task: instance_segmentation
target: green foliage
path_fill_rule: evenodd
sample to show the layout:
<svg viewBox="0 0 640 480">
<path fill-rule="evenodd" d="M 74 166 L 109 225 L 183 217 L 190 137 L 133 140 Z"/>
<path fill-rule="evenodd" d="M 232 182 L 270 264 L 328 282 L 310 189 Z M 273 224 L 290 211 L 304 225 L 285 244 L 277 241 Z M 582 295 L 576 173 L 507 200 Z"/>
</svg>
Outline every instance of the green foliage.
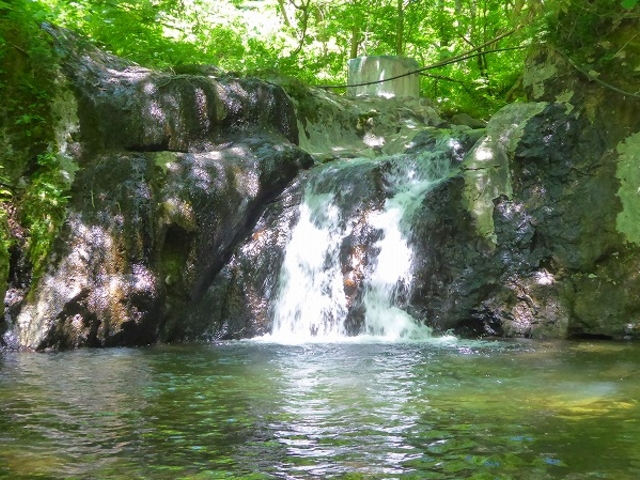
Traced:
<svg viewBox="0 0 640 480">
<path fill-rule="evenodd" d="M 24 0 L 17 0 L 10 4 L 0 4 L 0 90 L 0 96 L 3 100 L 3 108 L 0 112 L 0 137 L 5 145 L 10 144 L 12 148 L 3 148 L 0 154 L 5 184 L 14 185 L 23 172 L 31 167 L 37 155 L 48 147 L 51 132 L 48 120 L 49 112 L 49 103 L 54 87 L 55 74 L 54 69 L 55 63 L 49 40 L 34 20 L 43 19 L 46 13 L 37 3 Z"/>
<path fill-rule="evenodd" d="M 19 218 L 28 233 L 28 257 L 34 266 L 34 270 L 37 274 L 43 266 L 43 262 L 63 221 L 67 187 L 55 155 L 48 153 L 56 150 L 51 115 L 51 103 L 56 91 L 57 61 L 48 35 L 39 28 L 39 22 L 50 18 L 50 13 L 37 2 L 26 0 L 16 0 L 11 3 L 0 2 L 0 92 L 4 107 L 0 112 L 0 204 L 0 222 L 3 226 L 0 232 L 0 254 L 5 254 L 11 241 L 4 206 L 12 205 L 18 208 Z"/>
<path fill-rule="evenodd" d="M 21 199 L 20 210 L 23 223 L 29 232 L 28 249 L 28 256 L 34 266 L 34 277 L 39 277 L 45 264 L 44 261 L 48 255 L 60 229 L 65 219 L 68 197 L 68 183 L 64 177 L 62 168 L 57 157 L 50 153 L 44 153 L 37 157 L 38 168 Z"/>
<path fill-rule="evenodd" d="M 545 18 L 547 30 L 546 40 L 589 74 L 605 82 L 632 93 L 637 91 L 637 66 L 640 61 L 640 38 L 638 31 L 640 20 L 640 7 L 637 1 L 601 0 L 586 3 L 575 0 L 563 0 L 561 9 L 550 12 Z"/>
<path fill-rule="evenodd" d="M 9 229 L 7 215 L 5 207 L 13 198 L 13 193 L 7 184 L 7 179 L 2 173 L 4 168 L 0 164 L 0 298 L 4 298 L 5 282 L 8 275 L 9 257 L 9 249 L 11 245 L 10 231 Z"/>
<path fill-rule="evenodd" d="M 182 0 L 177 2 L 169 0 L 40 0 L 40 16 L 84 34 L 102 48 L 142 64 L 157 67 L 174 67 L 183 64 L 212 64 L 239 74 L 271 75 L 275 73 L 291 75 L 310 84 L 344 84 L 346 80 L 346 61 L 354 55 L 390 55 L 399 51 L 425 65 L 433 64 L 483 44 L 498 35 L 517 27 L 517 33 L 492 46 L 479 49 L 475 57 L 427 72 L 422 79 L 422 93 L 437 101 L 446 113 L 462 110 L 484 118 L 506 103 L 518 98 L 514 95 L 528 49 L 511 49 L 545 41 L 575 49 L 594 44 L 606 31 L 614 12 L 632 12 L 639 0 L 599 0 L 587 3 L 577 0 L 515 0 L 508 2 L 497 0 L 348 0 L 341 2 L 329 0 L 277 0 L 260 2 L 245 0 Z M 9 8 L 4 1 L 0 8 Z"/>
<path fill-rule="evenodd" d="M 223 24 L 215 20 L 223 12 L 218 4 L 201 0 L 185 0 L 178 2 L 170 0 L 78 0 L 72 3 L 62 0 L 41 0 L 47 6 L 55 23 L 82 33 L 102 48 L 115 54 L 144 65 L 156 67 L 168 67 L 183 64 L 215 64 L 225 69 L 244 71 L 247 38 L 245 26 L 227 15 Z M 220 2 L 227 10 L 235 9 L 234 2 Z M 261 43 L 254 38 L 253 42 Z"/>
<path fill-rule="evenodd" d="M 441 0 L 430 2 L 423 0 L 351 0 L 340 2 L 325 0 L 278 0 L 274 2 L 184 0 L 177 2 L 166 0 L 77 0 L 71 3 L 64 0 L 42 0 L 54 22 L 82 33 L 106 50 L 145 65 L 163 67 L 197 63 L 212 64 L 240 74 L 291 75 L 311 84 L 346 84 L 346 62 L 353 55 L 393 55 L 399 50 L 426 65 L 479 45 L 520 22 L 518 15 L 529 11 L 528 7 L 498 0 Z M 463 109 L 484 116 L 502 106 L 521 69 L 525 52 L 513 50 L 489 54 L 443 68 L 423 78 L 423 93 L 437 100 L 447 110 Z M 515 46 L 523 40 L 522 36 L 504 40 L 500 46 Z"/>
</svg>

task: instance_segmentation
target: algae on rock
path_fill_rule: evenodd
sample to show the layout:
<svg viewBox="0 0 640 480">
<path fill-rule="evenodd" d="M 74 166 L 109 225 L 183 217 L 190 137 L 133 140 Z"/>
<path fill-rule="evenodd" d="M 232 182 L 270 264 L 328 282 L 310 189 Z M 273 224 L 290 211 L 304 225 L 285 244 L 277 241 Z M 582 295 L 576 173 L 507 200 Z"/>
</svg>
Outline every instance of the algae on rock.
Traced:
<svg viewBox="0 0 640 480">
<path fill-rule="evenodd" d="M 511 181 L 510 164 L 519 141 L 524 131 L 527 120 L 543 111 L 547 103 L 525 103 L 509 105 L 500 110 L 490 121 L 486 128 L 485 135 L 465 158 L 462 165 L 465 181 L 465 187 L 463 200 L 464 204 L 475 220 L 477 230 L 479 234 L 493 244 L 497 242 L 493 219 L 494 201 L 501 196 L 512 198 L 513 188 Z"/>
<path fill-rule="evenodd" d="M 618 157 L 616 175 L 620 182 L 620 188 L 618 192 L 623 208 L 621 212 L 617 214 L 616 222 L 617 230 L 625 235 L 626 239 L 630 242 L 640 245 L 640 133 L 635 133 L 626 139 L 617 146 Z"/>
</svg>

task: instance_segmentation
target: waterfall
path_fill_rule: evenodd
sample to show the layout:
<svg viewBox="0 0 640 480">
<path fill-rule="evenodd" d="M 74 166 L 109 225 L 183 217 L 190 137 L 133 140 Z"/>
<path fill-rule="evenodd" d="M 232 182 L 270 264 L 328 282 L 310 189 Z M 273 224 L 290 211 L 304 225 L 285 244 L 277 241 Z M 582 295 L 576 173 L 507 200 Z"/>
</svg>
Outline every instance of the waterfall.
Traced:
<svg viewBox="0 0 640 480">
<path fill-rule="evenodd" d="M 357 334 L 392 340 L 403 338 L 416 339 L 429 337 L 432 332 L 402 309 L 411 288 L 413 255 L 409 235 L 412 218 L 430 189 L 449 172 L 451 145 L 441 141 L 434 150 L 416 155 L 400 155 L 372 160 L 360 159 L 338 161 L 313 171 L 305 187 L 303 200 L 299 207 L 299 219 L 291 233 L 278 282 L 279 288 L 273 307 L 273 326 L 271 338 L 286 342 L 301 342 L 317 340 L 338 340 L 350 334 L 345 323 L 352 309 L 364 313 Z M 376 233 L 368 244 L 357 247 L 369 253 L 346 260 L 344 250 L 355 227 L 366 220 L 367 228 Z M 354 299 L 344 290 L 348 280 L 344 273 L 354 268 L 361 273 L 357 286 L 360 295 Z M 377 187 L 383 190 L 385 200 L 377 203 L 353 197 L 377 189 L 372 179 L 377 179 Z"/>
<path fill-rule="evenodd" d="M 318 194 L 308 190 L 300 207 L 299 219 L 287 248 L 279 282 L 279 295 L 275 306 L 274 325 L 274 335 L 283 339 L 306 339 L 317 336 L 324 338 L 336 338 L 345 336 L 343 320 L 347 313 L 339 255 L 341 242 L 348 232 L 341 228 L 341 212 L 332 202 L 330 194 Z"/>
</svg>

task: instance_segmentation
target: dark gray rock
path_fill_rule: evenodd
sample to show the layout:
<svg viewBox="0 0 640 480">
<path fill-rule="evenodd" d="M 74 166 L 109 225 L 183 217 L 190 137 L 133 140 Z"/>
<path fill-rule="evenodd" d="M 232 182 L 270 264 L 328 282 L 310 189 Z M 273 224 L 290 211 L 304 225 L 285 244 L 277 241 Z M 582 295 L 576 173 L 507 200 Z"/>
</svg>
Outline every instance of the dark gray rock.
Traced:
<svg viewBox="0 0 640 480">
<path fill-rule="evenodd" d="M 287 141 L 262 137 L 259 142 L 237 143 L 199 154 L 163 153 L 132 153 L 104 154 L 93 166 L 82 169 L 76 180 L 68 218 L 49 270 L 32 293 L 16 322 L 19 345 L 37 349 L 88 346 L 137 345 L 184 337 L 193 330 L 184 315 L 186 306 L 198 301 L 229 256 L 234 245 L 246 234 L 262 211 L 264 203 L 294 178 L 299 168 L 309 166 L 310 158 Z"/>
<path fill-rule="evenodd" d="M 637 315 L 640 305 L 635 294 L 637 247 L 629 244 L 619 227 L 617 217 L 622 208 L 618 191 L 620 185 L 616 173 L 616 159 L 610 149 L 610 139 L 603 128 L 561 104 L 551 104 L 532 107 L 523 104 L 498 114 L 489 126 L 486 136 L 463 163 L 462 180 L 457 178 L 440 187 L 438 200 L 426 200 L 425 213 L 415 229 L 416 236 L 426 240 L 419 256 L 421 264 L 412 302 L 414 309 L 439 330 L 451 328 L 464 334 L 563 338 L 579 337 L 628 338 L 637 333 Z M 456 239 L 442 246 L 442 238 Z"/>
<path fill-rule="evenodd" d="M 279 133 L 293 143 L 298 143 L 297 122 L 292 104 L 281 87 L 251 78 L 217 77 L 152 71 L 103 52 L 65 30 L 47 26 L 63 59 L 63 71 L 71 81 L 78 105 L 78 116 L 81 124 L 80 139 L 85 156 L 98 152 L 118 150 L 151 151 L 202 152 L 232 136 L 255 128 Z"/>
</svg>

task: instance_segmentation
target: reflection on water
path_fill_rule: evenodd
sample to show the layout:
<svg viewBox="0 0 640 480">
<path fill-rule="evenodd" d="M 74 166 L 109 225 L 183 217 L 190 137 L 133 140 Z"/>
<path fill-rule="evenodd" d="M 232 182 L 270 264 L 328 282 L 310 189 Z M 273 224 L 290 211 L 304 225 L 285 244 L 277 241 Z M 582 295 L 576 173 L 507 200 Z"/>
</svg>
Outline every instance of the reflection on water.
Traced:
<svg viewBox="0 0 640 480">
<path fill-rule="evenodd" d="M 438 343 L 341 343 L 286 345 L 251 342 L 141 349 L 90 350 L 52 354 L 3 354 L 0 358 L 0 478 L 190 479 L 245 478 L 318 479 L 322 478 L 363 479 L 583 479 L 587 478 L 640 479 L 640 346 L 602 343 L 463 343 L 451 339 Z"/>
</svg>

